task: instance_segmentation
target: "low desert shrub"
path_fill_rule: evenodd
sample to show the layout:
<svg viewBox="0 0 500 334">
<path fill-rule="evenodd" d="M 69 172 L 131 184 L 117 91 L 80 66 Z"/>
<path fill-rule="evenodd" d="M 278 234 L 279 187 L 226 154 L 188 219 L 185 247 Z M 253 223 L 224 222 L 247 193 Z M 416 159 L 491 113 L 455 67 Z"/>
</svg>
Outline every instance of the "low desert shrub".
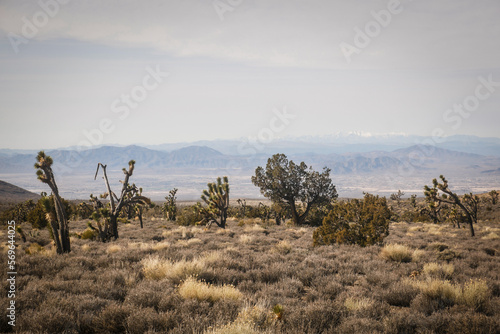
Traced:
<svg viewBox="0 0 500 334">
<path fill-rule="evenodd" d="M 86 229 L 80 233 L 80 238 L 84 240 L 93 240 L 97 239 L 98 236 L 98 232 L 89 228 Z"/>
<path fill-rule="evenodd" d="M 392 284 L 389 288 L 383 291 L 382 296 L 383 300 L 387 302 L 390 306 L 406 307 L 410 307 L 412 300 L 419 294 L 419 289 L 408 283 L 404 282 L 398 282 Z"/>
<path fill-rule="evenodd" d="M 381 198 L 370 194 L 366 194 L 363 200 L 355 199 L 335 204 L 333 208 L 323 220 L 322 226 L 316 229 L 313 234 L 313 244 L 316 246 L 334 244 L 356 244 L 362 246 L 374 245 L 382 242 L 385 237 L 389 234 L 389 220 L 391 216 L 391 211 L 388 206 L 385 198 Z"/>
<path fill-rule="evenodd" d="M 188 277 L 185 281 L 180 284 L 178 292 L 182 298 L 187 299 L 195 299 L 199 301 L 203 301 L 214 302 L 222 299 L 239 300 L 243 297 L 242 293 L 232 285 L 228 285 L 216 286 L 209 284 L 205 282 L 201 282 L 197 280 L 193 277 Z"/>
<path fill-rule="evenodd" d="M 397 262 L 410 262 L 412 259 L 412 253 L 411 249 L 406 246 L 399 244 L 388 244 L 381 249 L 380 256 L 384 259 Z"/>
</svg>

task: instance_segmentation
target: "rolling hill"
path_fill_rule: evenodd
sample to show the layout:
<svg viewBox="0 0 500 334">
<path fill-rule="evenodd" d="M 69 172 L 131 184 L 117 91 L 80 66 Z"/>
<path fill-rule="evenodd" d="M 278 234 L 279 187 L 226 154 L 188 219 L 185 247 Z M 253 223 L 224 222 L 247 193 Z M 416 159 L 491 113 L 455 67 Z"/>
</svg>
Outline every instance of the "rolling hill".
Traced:
<svg viewBox="0 0 500 334">
<path fill-rule="evenodd" d="M 16 203 L 25 201 L 30 199 L 37 200 L 40 198 L 40 195 L 34 193 L 19 187 L 7 182 L 0 180 L 0 202 L 9 203 Z"/>
</svg>

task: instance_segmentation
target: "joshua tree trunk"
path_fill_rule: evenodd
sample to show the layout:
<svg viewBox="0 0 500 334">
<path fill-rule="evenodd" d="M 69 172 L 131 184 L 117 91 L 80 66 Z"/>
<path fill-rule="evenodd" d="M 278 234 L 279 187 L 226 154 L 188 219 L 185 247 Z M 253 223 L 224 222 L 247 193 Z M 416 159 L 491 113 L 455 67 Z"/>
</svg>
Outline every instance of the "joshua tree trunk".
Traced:
<svg viewBox="0 0 500 334">
<path fill-rule="evenodd" d="M 71 251 L 67 216 L 62 203 L 51 167 L 53 161 L 50 156 L 46 156 L 44 152 L 42 151 L 38 153 L 36 166 L 38 178 L 44 183 L 48 184 L 52 191 L 56 215 L 58 224 L 51 219 L 51 226 L 58 254 L 67 253 Z"/>
</svg>

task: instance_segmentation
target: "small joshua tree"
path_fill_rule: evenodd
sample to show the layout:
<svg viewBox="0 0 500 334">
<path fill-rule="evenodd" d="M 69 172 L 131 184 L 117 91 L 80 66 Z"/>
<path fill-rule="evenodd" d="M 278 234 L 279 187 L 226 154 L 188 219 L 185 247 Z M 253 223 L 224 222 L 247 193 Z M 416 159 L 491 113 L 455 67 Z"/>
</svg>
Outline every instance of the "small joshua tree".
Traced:
<svg viewBox="0 0 500 334">
<path fill-rule="evenodd" d="M 398 201 L 397 202 L 399 206 L 401 199 L 404 195 L 405 193 L 400 190 L 399 189 L 397 193 L 394 193 L 390 195 L 390 199 L 394 201 Z"/>
<path fill-rule="evenodd" d="M 492 205 L 494 205 L 498 203 L 499 193 L 495 190 L 493 190 L 488 193 L 490 197 Z"/>
<path fill-rule="evenodd" d="M 165 197 L 166 201 L 164 205 L 163 210 L 166 216 L 166 218 L 172 221 L 176 221 L 177 211 L 176 199 L 176 194 L 178 190 L 179 189 L 175 188 L 169 191 L 169 195 Z"/>
<path fill-rule="evenodd" d="M 199 213 L 203 216 L 202 222 L 210 226 L 213 221 L 221 228 L 226 228 L 227 213 L 229 206 L 229 188 L 228 177 L 224 175 L 223 179 L 217 177 L 217 182 L 207 184 L 209 190 L 204 190 L 201 199 L 207 204 L 206 208 L 198 204 Z"/>
<path fill-rule="evenodd" d="M 131 186 L 129 184 L 129 179 L 133 174 L 135 164 L 135 160 L 130 160 L 128 170 L 124 168 L 122 170 L 125 176 L 124 180 L 119 182 L 123 183 L 119 198 L 112 190 L 111 191 L 106 171 L 107 165 L 103 165 L 102 163 L 98 163 L 95 178 L 96 179 L 100 167 L 102 170 L 107 192 L 99 196 L 104 199 L 109 198 L 109 210 L 95 197 L 91 195 L 91 200 L 93 203 L 96 210 L 93 216 L 94 220 L 98 223 L 99 233 L 100 237 L 103 242 L 108 241 L 112 238 L 117 239 L 118 237 L 118 218 L 123 208 L 132 205 L 141 204 L 145 205 L 150 203 L 150 199 L 141 195 L 139 190 L 135 185 Z M 104 227 L 99 222 L 100 218 L 104 218 Z"/>
<path fill-rule="evenodd" d="M 452 192 L 449 188 L 448 182 L 443 175 L 439 175 L 442 183 L 438 183 L 437 179 L 433 179 L 433 186 L 432 188 L 426 185 L 424 188 L 424 193 L 428 201 L 436 203 L 446 203 L 461 209 L 469 226 L 471 237 L 475 236 L 473 223 L 477 223 L 477 215 L 479 200 L 478 196 L 473 195 L 472 193 L 464 195 L 462 201 L 457 194 Z"/>
<path fill-rule="evenodd" d="M 36 158 L 37 161 L 34 166 L 37 169 L 36 174 L 39 180 L 46 184 L 51 188 L 54 206 L 55 216 L 52 215 L 52 211 L 44 203 L 45 210 L 48 216 L 50 215 L 49 219 L 51 230 L 56 246 L 56 250 L 58 254 L 67 253 L 71 252 L 69 233 L 68 221 L 66 212 L 65 212 L 62 200 L 59 194 L 58 189 L 53 172 L 51 168 L 53 161 L 51 157 L 45 155 L 44 151 L 40 151 Z"/>
</svg>

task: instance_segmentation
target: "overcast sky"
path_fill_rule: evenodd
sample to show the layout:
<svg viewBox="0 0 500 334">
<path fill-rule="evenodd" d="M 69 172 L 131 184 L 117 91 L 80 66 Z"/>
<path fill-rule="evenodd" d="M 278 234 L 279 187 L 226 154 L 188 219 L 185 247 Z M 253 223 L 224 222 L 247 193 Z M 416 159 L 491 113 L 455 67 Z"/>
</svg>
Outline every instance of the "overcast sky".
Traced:
<svg viewBox="0 0 500 334">
<path fill-rule="evenodd" d="M 282 0 L 198 0 L 129 1 L 125 0 L 92 1 L 44 0 L 37 1 L 1 0 L 0 5 L 0 148 L 45 149 L 77 145 L 106 144 L 159 143 L 247 137 L 321 135 L 340 132 L 397 133 L 432 135 L 466 134 L 499 137 L 500 109 L 500 2 L 496 0 L 402 0 L 398 6 L 397 1 Z M 279 119 L 276 113 L 292 115 Z"/>
</svg>

